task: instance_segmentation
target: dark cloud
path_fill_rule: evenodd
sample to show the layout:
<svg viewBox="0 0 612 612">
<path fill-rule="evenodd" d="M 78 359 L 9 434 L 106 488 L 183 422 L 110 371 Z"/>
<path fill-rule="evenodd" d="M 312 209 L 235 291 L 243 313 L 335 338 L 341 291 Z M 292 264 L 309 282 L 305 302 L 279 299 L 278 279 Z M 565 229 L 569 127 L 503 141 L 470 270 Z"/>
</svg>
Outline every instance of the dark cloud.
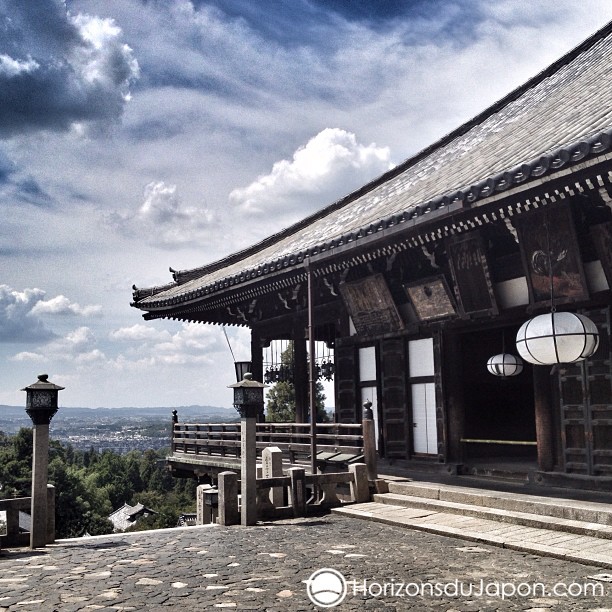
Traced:
<svg viewBox="0 0 612 612">
<path fill-rule="evenodd" d="M 45 297 L 45 292 L 39 289 L 26 289 L 22 291 L 17 291 L 6 285 L 0 285 L 0 343 L 6 342 L 17 343 L 46 342 L 56 337 L 56 334 L 46 327 L 42 320 L 36 316 L 32 316 L 31 312 L 35 305 Z"/>
<path fill-rule="evenodd" d="M 289 3 L 280 3 L 276 0 L 259 0 L 255 3 L 251 0 L 195 0 L 194 4 L 212 6 L 229 17 L 243 22 L 266 39 L 272 39 L 286 46 L 310 44 L 317 40 L 321 44 L 333 44 L 334 38 L 332 30 L 338 27 L 338 21 L 365 24 L 374 30 L 391 26 L 400 21 L 418 21 L 422 19 L 440 18 L 440 12 L 446 12 L 449 4 L 448 0 L 295 0 Z"/>
<path fill-rule="evenodd" d="M 64 2 L 57 0 L 42 0 L 22 2 L 0 0 L 0 137 L 9 137 L 17 134 L 40 129 L 63 130 L 78 122 L 105 124 L 120 118 L 129 93 L 130 82 L 137 76 L 138 66 L 129 47 L 120 40 L 121 29 L 111 20 L 67 12 Z"/>
<path fill-rule="evenodd" d="M 0 186 L 4 183 L 8 182 L 10 176 L 15 170 L 15 165 L 0 149 Z"/>
<path fill-rule="evenodd" d="M 40 206 L 47 206 L 52 203 L 52 199 L 39 185 L 34 178 L 29 177 L 16 183 L 16 196 L 23 201 Z"/>
</svg>

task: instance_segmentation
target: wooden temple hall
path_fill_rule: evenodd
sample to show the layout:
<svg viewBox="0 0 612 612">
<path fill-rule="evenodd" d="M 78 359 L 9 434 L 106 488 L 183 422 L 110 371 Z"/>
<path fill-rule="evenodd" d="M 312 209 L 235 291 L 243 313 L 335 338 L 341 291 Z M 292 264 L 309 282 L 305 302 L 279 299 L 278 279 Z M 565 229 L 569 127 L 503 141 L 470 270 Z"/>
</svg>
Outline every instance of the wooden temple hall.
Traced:
<svg viewBox="0 0 612 612">
<path fill-rule="evenodd" d="M 308 315 L 312 312 L 315 339 L 333 348 L 336 423 L 361 423 L 363 401 L 372 400 L 378 453 L 383 460 L 407 468 L 419 467 L 452 475 L 522 466 L 536 483 L 612 490 L 612 356 L 611 351 L 612 221 L 612 23 L 471 120 L 385 174 L 294 225 L 220 261 L 191 270 L 173 271 L 169 285 L 134 290 L 132 306 L 143 311 L 146 320 L 166 318 L 214 324 L 246 326 L 251 330 L 254 379 L 264 378 L 262 351 L 272 340 L 294 340 L 297 422 L 308 420 Z"/>
</svg>

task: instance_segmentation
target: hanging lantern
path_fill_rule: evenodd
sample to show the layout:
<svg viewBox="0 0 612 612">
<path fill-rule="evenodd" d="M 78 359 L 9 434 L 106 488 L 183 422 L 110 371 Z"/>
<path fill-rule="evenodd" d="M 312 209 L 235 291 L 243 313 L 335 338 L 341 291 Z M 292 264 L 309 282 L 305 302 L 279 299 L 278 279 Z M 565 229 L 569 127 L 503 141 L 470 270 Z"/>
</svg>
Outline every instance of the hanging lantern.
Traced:
<svg viewBox="0 0 612 612">
<path fill-rule="evenodd" d="M 502 353 L 489 358 L 487 365 L 487 369 L 492 374 L 503 378 L 508 377 L 515 376 L 521 373 L 523 369 L 523 362 L 521 358 L 512 354 L 506 353 Z"/>
<path fill-rule="evenodd" d="M 569 312 L 553 312 L 539 315 L 525 322 L 518 331 L 516 341 L 517 350 L 524 360 L 537 365 L 552 365 L 562 363 L 571 363 L 583 360 L 594 354 L 599 344 L 599 335 L 596 325 L 587 317 L 583 315 Z"/>
<path fill-rule="evenodd" d="M 324 361 L 321 366 L 321 374 L 324 379 L 328 381 L 332 380 L 334 373 L 334 366 L 333 362 L 329 361 Z"/>
</svg>

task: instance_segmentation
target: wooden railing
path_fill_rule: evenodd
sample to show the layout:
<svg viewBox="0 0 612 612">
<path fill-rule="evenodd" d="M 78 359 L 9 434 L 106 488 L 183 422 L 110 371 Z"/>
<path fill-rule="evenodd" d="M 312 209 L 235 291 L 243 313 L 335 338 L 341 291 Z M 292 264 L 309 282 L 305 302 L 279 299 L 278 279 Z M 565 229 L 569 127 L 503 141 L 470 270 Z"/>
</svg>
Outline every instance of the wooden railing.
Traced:
<svg viewBox="0 0 612 612">
<path fill-rule="evenodd" d="M 19 517 L 20 511 L 29 515 L 31 511 L 31 497 L 23 497 L 25 498 L 4 499 L 0 499 L 0 512 L 6 512 L 6 533 L 0 535 L 0 546 L 4 547 L 11 546 L 29 546 L 31 533 L 20 529 L 20 522 Z M 55 488 L 51 485 L 47 485 L 47 543 L 53 543 L 55 540 Z"/>
<path fill-rule="evenodd" d="M 208 456 L 235 458 L 240 458 L 240 423 L 204 424 L 180 423 L 174 422 L 172 442 L 172 456 L 189 455 L 204 459 Z M 363 461 L 364 445 L 362 424 L 354 424 L 318 423 L 316 427 L 317 457 L 319 461 L 335 464 Z M 290 464 L 308 464 L 311 450 L 310 423 L 258 423 L 256 427 L 256 445 L 259 456 L 264 448 L 272 446 L 279 447 Z"/>
</svg>

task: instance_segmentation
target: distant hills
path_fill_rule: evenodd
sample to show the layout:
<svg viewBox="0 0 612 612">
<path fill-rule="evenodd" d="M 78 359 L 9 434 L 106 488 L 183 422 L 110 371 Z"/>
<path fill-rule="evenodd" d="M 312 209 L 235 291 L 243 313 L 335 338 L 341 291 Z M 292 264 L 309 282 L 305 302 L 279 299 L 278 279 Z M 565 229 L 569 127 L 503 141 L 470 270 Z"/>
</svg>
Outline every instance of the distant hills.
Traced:
<svg viewBox="0 0 612 612">
<path fill-rule="evenodd" d="M 56 430 L 68 428 L 72 430 L 79 429 L 90 424 L 113 424 L 158 422 L 165 421 L 170 425 L 173 410 L 177 410 L 178 422 L 230 422 L 240 419 L 236 409 L 213 406 L 191 405 L 175 407 L 127 407 L 111 408 L 99 407 L 95 408 L 73 407 L 60 407 L 59 411 L 53 418 L 51 425 L 51 430 Z M 21 427 L 31 427 L 32 423 L 23 406 L 0 405 L 0 431 L 7 433 L 14 433 Z"/>
</svg>

